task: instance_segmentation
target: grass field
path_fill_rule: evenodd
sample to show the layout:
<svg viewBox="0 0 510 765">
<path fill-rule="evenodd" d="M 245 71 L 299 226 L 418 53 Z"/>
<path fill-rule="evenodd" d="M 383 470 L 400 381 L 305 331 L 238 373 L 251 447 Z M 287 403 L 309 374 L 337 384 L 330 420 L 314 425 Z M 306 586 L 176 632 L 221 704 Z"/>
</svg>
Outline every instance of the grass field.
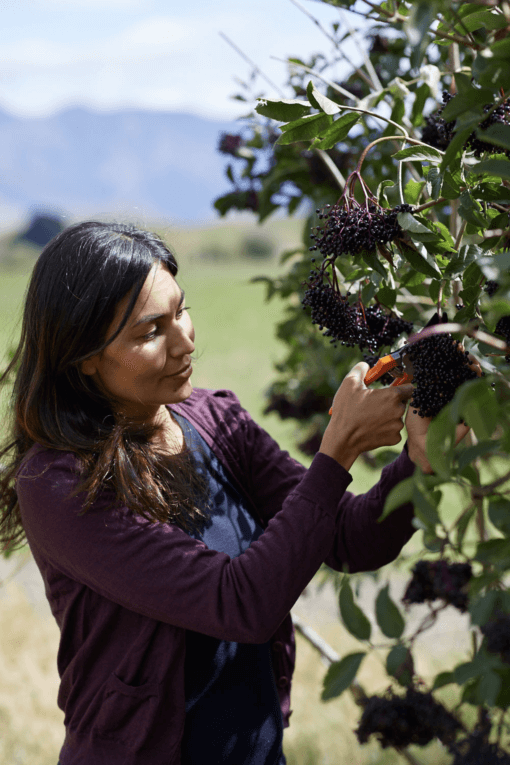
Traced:
<svg viewBox="0 0 510 765">
<path fill-rule="evenodd" d="M 293 424 L 279 421 L 275 414 L 263 417 L 264 391 L 274 377 L 273 364 L 285 350 L 274 337 L 274 326 L 282 314 L 282 305 L 275 301 L 265 304 L 263 285 L 248 283 L 253 275 L 278 271 L 276 258 L 256 264 L 237 257 L 247 236 L 258 232 L 245 226 L 232 226 L 165 232 L 179 259 L 181 268 L 178 281 L 186 291 L 186 300 L 196 328 L 196 360 L 192 381 L 196 387 L 234 389 L 243 404 L 283 447 L 305 464 L 309 462 L 295 448 Z M 62 716 L 56 705 L 58 682 L 55 659 L 58 646 L 58 631 L 52 619 L 44 619 L 34 611 L 21 588 L 9 583 L 0 602 L 0 723 L 0 762 L 10 765 L 55 765 L 63 734 Z M 285 748 L 290 765 L 394 765 L 406 761 L 394 751 L 384 751 L 375 743 L 360 748 L 353 733 L 359 718 L 359 711 L 348 694 L 326 704 L 320 703 L 320 692 L 325 669 L 312 648 L 298 635 L 298 662 L 293 695 L 294 714 L 291 727 L 285 735 Z M 7 349 L 19 330 L 20 307 L 33 254 L 18 251 L 20 264 L 0 270 L 0 349 Z M 360 649 L 360 644 L 346 632 L 335 614 L 324 615 L 315 608 L 321 598 L 311 594 L 311 601 L 302 600 L 300 606 L 313 627 L 342 655 Z M 282 221 L 262 230 L 276 252 L 297 244 L 300 239 L 300 225 Z M 374 655 L 363 669 L 361 679 L 370 690 L 383 690 L 389 682 L 380 660 Z M 356 492 L 366 491 L 376 480 L 376 474 L 357 462 L 352 471 L 354 480 L 350 488 Z M 417 751 L 418 762 L 446 765 L 451 759 L 439 746 L 431 745 L 425 752 Z M 428 656 L 426 646 L 420 653 L 420 671 L 424 677 L 434 670 L 435 656 Z M 416 534 L 406 550 L 418 550 L 421 541 Z M 454 513 L 459 501 L 452 495 L 446 498 Z M 385 576 L 392 577 L 391 567 L 386 567 Z M 2 244 L 8 251 L 9 241 Z"/>
</svg>

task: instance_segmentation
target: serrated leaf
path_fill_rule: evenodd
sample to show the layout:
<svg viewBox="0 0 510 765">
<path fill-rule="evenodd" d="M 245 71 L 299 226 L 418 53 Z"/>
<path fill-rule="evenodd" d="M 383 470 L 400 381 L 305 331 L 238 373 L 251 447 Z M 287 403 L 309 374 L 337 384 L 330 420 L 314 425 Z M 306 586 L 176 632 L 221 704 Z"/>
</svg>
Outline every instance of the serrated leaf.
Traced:
<svg viewBox="0 0 510 765">
<path fill-rule="evenodd" d="M 256 112 L 266 117 L 283 122 L 288 122 L 298 119 L 306 114 L 310 113 L 311 106 L 310 102 L 293 99 L 265 99 L 260 99 L 258 104 L 255 108 Z"/>
<path fill-rule="evenodd" d="M 288 145 L 294 142 L 311 140 L 320 136 L 327 131 L 331 123 L 331 117 L 322 113 L 303 118 L 287 125 L 282 126 L 282 133 L 277 140 L 276 143 L 280 145 Z"/>
<path fill-rule="evenodd" d="M 395 160 L 422 161 L 439 162 L 442 160 L 443 156 L 442 152 L 432 147 L 418 146 L 414 146 L 400 150 L 392 155 Z"/>
<path fill-rule="evenodd" d="M 333 148 L 338 143 L 344 140 L 353 126 L 361 119 L 359 114 L 348 113 L 334 121 L 330 128 L 325 132 L 321 139 L 317 139 L 312 145 L 312 148 L 318 148 L 323 150 L 327 150 Z"/>
<path fill-rule="evenodd" d="M 371 633 L 371 624 L 363 612 L 354 601 L 353 593 L 347 578 L 344 578 L 340 592 L 339 600 L 340 612 L 344 625 L 350 633 L 360 640 L 369 640 Z"/>
<path fill-rule="evenodd" d="M 389 595 L 389 585 L 386 585 L 378 594 L 376 601 L 376 618 L 379 626 L 384 635 L 389 638 L 400 638 L 403 633 L 405 626 L 405 622 L 398 608 Z"/>
<path fill-rule="evenodd" d="M 421 252 L 416 248 L 420 245 L 418 243 L 414 248 L 409 244 L 404 244 L 400 243 L 400 250 L 403 256 L 410 264 L 414 269 L 432 278 L 441 278 L 441 272 L 435 263 L 432 265 L 431 259 L 428 255 L 423 247 Z"/>
<path fill-rule="evenodd" d="M 309 99 L 317 102 L 314 105 L 326 114 L 333 115 L 339 113 L 341 109 L 338 104 L 325 96 L 315 88 L 311 80 L 307 88 L 307 94 Z"/>
<path fill-rule="evenodd" d="M 332 664 L 329 668 L 323 682 L 323 690 L 320 698 L 325 701 L 339 696 L 351 685 L 355 678 L 362 661 L 366 654 L 363 652 L 358 652 L 347 655 L 339 661 Z"/>
</svg>

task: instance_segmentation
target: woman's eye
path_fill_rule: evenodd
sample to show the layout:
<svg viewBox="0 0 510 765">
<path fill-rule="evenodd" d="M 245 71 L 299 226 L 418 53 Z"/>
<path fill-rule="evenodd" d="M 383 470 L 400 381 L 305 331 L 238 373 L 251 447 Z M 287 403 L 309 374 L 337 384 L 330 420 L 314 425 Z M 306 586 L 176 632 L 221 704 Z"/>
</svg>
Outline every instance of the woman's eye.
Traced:
<svg viewBox="0 0 510 765">
<path fill-rule="evenodd" d="M 159 329 L 155 328 L 148 333 L 144 335 L 143 335 L 141 339 L 145 341 L 149 341 L 155 338 Z"/>
<path fill-rule="evenodd" d="M 178 317 L 181 317 L 185 310 L 190 310 L 190 307 L 188 306 L 183 306 L 179 308 L 177 314 Z"/>
</svg>

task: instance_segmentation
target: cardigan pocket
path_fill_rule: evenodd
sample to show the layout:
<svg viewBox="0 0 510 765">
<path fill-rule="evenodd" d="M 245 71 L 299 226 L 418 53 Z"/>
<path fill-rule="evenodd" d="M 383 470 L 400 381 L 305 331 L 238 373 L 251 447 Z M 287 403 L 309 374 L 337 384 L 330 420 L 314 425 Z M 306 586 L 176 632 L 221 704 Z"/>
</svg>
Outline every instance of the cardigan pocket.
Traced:
<svg viewBox="0 0 510 765">
<path fill-rule="evenodd" d="M 112 673 L 105 685 L 102 703 L 99 711 L 95 728 L 95 732 L 98 737 L 120 743 L 132 749 L 137 750 L 144 746 L 147 742 L 154 720 L 157 715 L 160 698 L 160 683 L 151 682 L 138 686 L 132 686 L 125 683 Z"/>
</svg>

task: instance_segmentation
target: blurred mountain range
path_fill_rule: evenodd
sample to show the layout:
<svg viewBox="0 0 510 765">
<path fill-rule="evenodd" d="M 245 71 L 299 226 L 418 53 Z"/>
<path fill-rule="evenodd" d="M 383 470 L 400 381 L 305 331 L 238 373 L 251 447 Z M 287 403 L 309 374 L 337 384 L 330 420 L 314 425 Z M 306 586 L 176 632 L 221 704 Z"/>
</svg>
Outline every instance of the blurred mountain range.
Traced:
<svg viewBox="0 0 510 765">
<path fill-rule="evenodd" d="M 211 206 L 215 198 L 229 190 L 230 185 L 224 174 L 227 159 L 216 151 L 220 132 L 239 132 L 240 123 L 208 120 L 189 114 L 135 110 L 108 112 L 94 112 L 84 108 L 71 108 L 44 118 L 18 118 L 0 110 L 0 229 L 5 229 L 36 212 L 52 212 L 67 218 L 115 215 L 141 223 L 154 219 L 185 223 L 202 222 L 217 217 Z"/>
</svg>

